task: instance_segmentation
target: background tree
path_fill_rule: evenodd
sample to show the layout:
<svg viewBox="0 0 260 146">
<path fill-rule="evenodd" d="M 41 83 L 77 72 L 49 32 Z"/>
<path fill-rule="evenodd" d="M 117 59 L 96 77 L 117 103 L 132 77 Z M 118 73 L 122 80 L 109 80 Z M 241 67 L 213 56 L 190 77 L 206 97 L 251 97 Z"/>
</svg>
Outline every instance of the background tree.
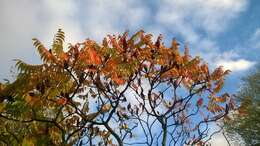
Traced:
<svg viewBox="0 0 260 146">
<path fill-rule="evenodd" d="M 0 94 L 0 119 L 1 123 L 0 134 L 0 143 L 5 144 L 11 144 L 16 145 L 20 143 L 31 145 L 110 145 L 171 145 L 198 144 L 203 145 L 208 141 L 210 134 L 210 124 L 224 118 L 233 107 L 232 97 L 227 93 L 219 93 L 224 83 L 224 77 L 230 71 L 223 71 L 221 67 L 217 68 L 213 71 L 209 71 L 208 65 L 198 57 L 191 58 L 188 47 L 184 47 L 184 54 L 180 53 L 178 43 L 174 38 L 171 45 L 168 49 L 162 42 L 161 34 L 154 43 L 151 35 L 140 31 L 129 37 L 127 32 L 120 36 L 108 35 L 101 45 L 92 40 L 88 39 L 83 42 L 74 45 L 70 44 L 66 52 L 64 48 L 64 33 L 60 29 L 55 36 L 51 49 L 47 49 L 39 40 L 33 39 L 34 45 L 37 49 L 43 62 L 39 65 L 31 65 L 16 59 L 18 74 L 14 82 L 1 83 Z"/>
<path fill-rule="evenodd" d="M 234 141 L 241 141 L 239 137 L 242 137 L 246 145 L 259 145 L 260 143 L 260 124 L 259 126 L 260 120 L 260 70 L 260 66 L 258 66 L 255 72 L 249 75 L 243 79 L 243 84 L 240 91 L 237 96 L 237 100 L 240 105 L 237 111 L 233 114 L 233 118 L 232 120 L 227 122 L 226 124 L 226 128 L 230 138 Z"/>
</svg>

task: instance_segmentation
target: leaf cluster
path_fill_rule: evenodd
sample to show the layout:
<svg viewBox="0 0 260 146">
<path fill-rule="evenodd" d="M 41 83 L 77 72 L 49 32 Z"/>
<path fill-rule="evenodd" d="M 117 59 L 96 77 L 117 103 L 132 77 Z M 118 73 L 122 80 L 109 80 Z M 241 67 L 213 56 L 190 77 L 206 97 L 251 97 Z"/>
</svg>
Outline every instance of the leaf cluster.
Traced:
<svg viewBox="0 0 260 146">
<path fill-rule="evenodd" d="M 17 60 L 18 76 L 14 82 L 1 84 L 0 93 L 0 119 L 2 123 L 0 141 L 4 143 L 11 143 L 15 145 L 21 143 L 26 143 L 38 145 L 71 145 L 75 144 L 82 145 L 87 144 L 92 145 L 96 144 L 103 145 L 123 145 L 135 137 L 135 130 L 140 128 L 145 136 L 145 142 L 138 144 L 152 145 L 159 142 L 163 145 L 193 144 L 200 143 L 209 136 L 208 124 L 216 121 L 226 116 L 229 110 L 233 108 L 232 97 L 227 93 L 219 94 L 224 84 L 224 78 L 230 71 L 224 71 L 221 66 L 211 72 L 207 64 L 198 57 L 190 57 L 188 46 L 184 48 L 184 54 L 180 50 L 180 45 L 174 38 L 170 47 L 166 47 L 162 41 L 162 35 L 158 36 L 157 40 L 153 43 L 151 34 L 146 34 L 142 30 L 129 37 L 127 32 L 119 36 L 109 35 L 99 44 L 93 40 L 87 39 L 83 42 L 72 45 L 71 43 L 65 52 L 64 45 L 65 36 L 63 30 L 59 30 L 54 38 L 52 46 L 49 50 L 37 39 L 33 39 L 34 45 L 42 60 L 42 64 L 38 65 L 27 64 L 21 60 Z M 152 129 L 156 124 L 162 127 L 160 134 Z M 156 142 L 154 136 L 158 137 Z"/>
</svg>

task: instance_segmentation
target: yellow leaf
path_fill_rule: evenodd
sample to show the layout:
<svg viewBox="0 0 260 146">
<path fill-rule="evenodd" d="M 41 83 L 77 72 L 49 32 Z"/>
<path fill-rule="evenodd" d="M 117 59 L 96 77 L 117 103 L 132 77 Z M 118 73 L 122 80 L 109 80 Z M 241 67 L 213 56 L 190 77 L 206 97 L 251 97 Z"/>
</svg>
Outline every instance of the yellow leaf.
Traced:
<svg viewBox="0 0 260 146">
<path fill-rule="evenodd" d="M 121 128 L 124 129 L 128 129 L 128 125 L 124 123 L 125 124 L 122 124 Z"/>
<path fill-rule="evenodd" d="M 110 104 L 106 104 L 104 105 L 103 105 L 101 109 L 101 113 L 105 113 L 109 111 L 111 109 L 111 105 Z"/>
<path fill-rule="evenodd" d="M 31 106 L 33 106 L 38 103 L 39 103 L 40 99 L 39 97 L 34 95 L 35 96 L 27 95 L 25 96 L 25 100 L 27 103 L 28 104 Z"/>
<path fill-rule="evenodd" d="M 28 95 L 25 97 L 25 101 L 28 103 L 30 103 L 32 100 L 32 96 Z"/>
<path fill-rule="evenodd" d="M 171 108 L 171 103 L 164 100 L 163 99 L 163 103 L 166 108 Z"/>
<path fill-rule="evenodd" d="M 97 113 L 92 113 L 85 115 L 86 114 L 81 115 L 83 119 L 88 120 L 92 120 L 98 116 L 99 114 L 99 112 L 95 112 Z"/>
<path fill-rule="evenodd" d="M 23 139 L 22 146 L 34 146 L 33 139 L 27 137 Z"/>
<path fill-rule="evenodd" d="M 3 111 L 5 107 L 4 103 L 0 103 L 0 112 L 2 112 Z"/>
<path fill-rule="evenodd" d="M 111 145 L 112 144 L 112 140 L 110 139 L 106 142 Z"/>
</svg>

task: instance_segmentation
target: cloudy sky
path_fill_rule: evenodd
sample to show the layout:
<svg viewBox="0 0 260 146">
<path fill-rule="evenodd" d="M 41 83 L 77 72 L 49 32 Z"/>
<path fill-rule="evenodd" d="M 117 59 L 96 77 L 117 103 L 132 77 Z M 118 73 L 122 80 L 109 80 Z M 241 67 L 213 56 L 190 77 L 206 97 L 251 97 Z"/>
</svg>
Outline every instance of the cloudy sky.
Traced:
<svg viewBox="0 0 260 146">
<path fill-rule="evenodd" d="M 6 78 L 10 78 L 10 68 L 15 63 L 11 60 L 17 58 L 22 59 L 29 63 L 40 63 L 38 55 L 35 49 L 33 48 L 31 38 L 36 37 L 44 42 L 46 46 L 50 46 L 54 34 L 58 28 L 62 28 L 66 34 L 68 43 L 73 43 L 89 38 L 99 41 L 108 34 L 117 34 L 128 30 L 132 33 L 141 29 L 154 35 L 163 34 L 165 43 L 168 44 L 172 38 L 177 38 L 183 44 L 189 44 L 193 56 L 199 55 L 207 61 L 212 68 L 217 66 L 222 65 L 227 69 L 231 69 L 232 73 L 227 79 L 226 89 L 230 92 L 235 92 L 238 88 L 241 77 L 249 73 L 255 64 L 259 61 L 260 47 L 260 2 L 256 0 L 157 0 L 75 0 L 0 0 L 0 80 Z"/>
</svg>

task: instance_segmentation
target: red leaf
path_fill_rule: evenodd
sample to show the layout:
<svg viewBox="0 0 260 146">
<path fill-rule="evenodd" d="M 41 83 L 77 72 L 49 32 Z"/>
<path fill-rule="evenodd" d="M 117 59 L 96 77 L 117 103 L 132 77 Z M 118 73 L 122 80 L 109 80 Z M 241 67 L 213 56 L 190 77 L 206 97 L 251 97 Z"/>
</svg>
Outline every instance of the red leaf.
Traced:
<svg viewBox="0 0 260 146">
<path fill-rule="evenodd" d="M 59 99 L 58 98 L 57 103 L 61 105 L 65 105 L 67 102 L 68 101 L 67 98 L 64 97 Z"/>
<path fill-rule="evenodd" d="M 138 86 L 137 85 L 133 83 L 132 86 L 135 90 L 138 90 Z"/>
<path fill-rule="evenodd" d="M 197 105 L 200 106 L 203 104 L 203 99 L 201 98 L 199 98 L 197 102 Z"/>
</svg>

